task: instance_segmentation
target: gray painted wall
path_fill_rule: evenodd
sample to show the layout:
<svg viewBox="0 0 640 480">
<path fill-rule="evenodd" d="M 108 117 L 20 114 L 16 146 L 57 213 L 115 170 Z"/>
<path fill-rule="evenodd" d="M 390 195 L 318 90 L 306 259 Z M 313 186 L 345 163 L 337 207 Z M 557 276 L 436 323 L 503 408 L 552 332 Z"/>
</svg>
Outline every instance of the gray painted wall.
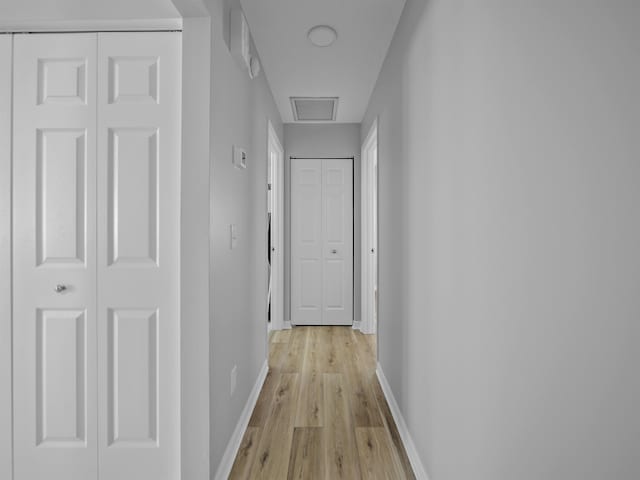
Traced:
<svg viewBox="0 0 640 480">
<path fill-rule="evenodd" d="M 284 124 L 285 173 L 285 234 L 284 250 L 286 253 L 284 263 L 285 276 L 284 281 L 285 294 L 284 305 L 285 320 L 289 322 L 291 318 L 290 299 L 290 271 L 291 259 L 289 254 L 291 237 L 290 224 L 290 157 L 355 157 L 354 162 L 354 320 L 360 321 L 360 202 L 360 124 L 352 123 L 343 124 Z"/>
<path fill-rule="evenodd" d="M 212 194 L 211 199 L 212 217 L 210 234 L 211 262 L 211 384 L 210 388 L 211 430 L 211 471 L 215 472 L 267 354 L 266 347 L 266 329 L 267 265 L 266 261 L 267 165 L 267 119 L 271 119 L 278 136 L 282 139 L 282 123 L 264 74 L 252 80 L 230 55 L 225 41 L 231 3 L 214 0 L 207 0 L 212 19 L 212 33 L 211 174 Z M 246 170 L 236 169 L 232 163 L 232 145 L 247 147 L 248 165 Z M 239 242 L 237 248 L 230 251 L 230 226 L 233 222 L 237 227 Z M 234 396 L 230 397 L 230 371 L 237 364 L 237 387 Z"/>
<path fill-rule="evenodd" d="M 587 480 L 640 478 L 640 294 L 640 143 L 637 138 L 640 126 L 640 3 L 628 1 L 429 0 L 408 0 L 362 126 L 362 139 L 379 114 L 380 201 L 380 361 L 432 480 Z"/>
</svg>

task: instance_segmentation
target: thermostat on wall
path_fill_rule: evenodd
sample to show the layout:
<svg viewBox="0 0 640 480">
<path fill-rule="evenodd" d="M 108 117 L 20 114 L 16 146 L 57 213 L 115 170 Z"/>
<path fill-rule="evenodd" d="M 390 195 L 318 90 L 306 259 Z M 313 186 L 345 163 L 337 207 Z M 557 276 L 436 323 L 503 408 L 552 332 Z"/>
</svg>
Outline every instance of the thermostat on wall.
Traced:
<svg viewBox="0 0 640 480">
<path fill-rule="evenodd" d="M 245 169 L 247 166 L 247 155 L 246 150 L 240 147 L 234 145 L 233 150 L 233 163 L 237 168 L 241 168 Z"/>
</svg>

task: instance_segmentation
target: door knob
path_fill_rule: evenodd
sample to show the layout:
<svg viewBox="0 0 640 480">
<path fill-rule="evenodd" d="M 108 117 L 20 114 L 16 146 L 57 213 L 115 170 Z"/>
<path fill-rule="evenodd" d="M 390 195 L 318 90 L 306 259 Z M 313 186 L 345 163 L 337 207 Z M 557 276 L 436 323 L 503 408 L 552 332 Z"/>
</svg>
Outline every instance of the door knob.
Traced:
<svg viewBox="0 0 640 480">
<path fill-rule="evenodd" d="M 332 249 L 331 252 L 333 254 L 337 254 L 337 250 L 336 249 Z"/>
<path fill-rule="evenodd" d="M 56 284 L 55 291 L 58 293 L 62 293 L 67 290 L 67 286 L 62 284 L 58 284 L 57 286 Z"/>
</svg>

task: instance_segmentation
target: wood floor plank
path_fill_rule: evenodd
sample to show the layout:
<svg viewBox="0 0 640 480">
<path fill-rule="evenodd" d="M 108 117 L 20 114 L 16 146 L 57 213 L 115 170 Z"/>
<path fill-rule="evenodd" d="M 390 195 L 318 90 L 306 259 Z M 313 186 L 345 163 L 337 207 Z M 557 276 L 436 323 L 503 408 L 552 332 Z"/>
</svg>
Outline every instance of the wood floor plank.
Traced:
<svg viewBox="0 0 640 480">
<path fill-rule="evenodd" d="M 288 346 L 288 344 L 282 343 L 270 343 L 269 360 L 269 368 L 276 371 L 280 372 L 285 359 Z"/>
<path fill-rule="evenodd" d="M 319 333 L 322 330 L 318 328 L 310 328 L 307 334 L 306 347 L 304 351 L 301 380 L 301 387 L 296 418 L 294 425 L 296 427 L 316 427 L 323 426 L 323 404 L 324 400 L 322 378 L 322 352 Z"/>
<path fill-rule="evenodd" d="M 406 478 L 410 480 L 414 480 L 415 476 L 398 430 L 380 384 L 376 378 L 372 385 L 373 391 L 377 401 L 387 429 L 389 433 L 397 453 Z"/>
<path fill-rule="evenodd" d="M 320 427 L 324 425 L 324 409 L 323 378 L 322 373 L 319 372 L 301 373 L 301 384 L 300 393 L 294 426 L 297 427 Z"/>
<path fill-rule="evenodd" d="M 355 351 L 363 361 L 359 364 L 361 371 L 371 373 L 375 372 L 377 361 L 374 351 L 371 347 L 372 341 L 370 337 L 375 337 L 375 335 L 362 334 L 360 331 L 353 331 L 352 334 L 357 345 Z"/>
<path fill-rule="evenodd" d="M 274 331 L 272 332 L 272 336 L 270 340 L 273 343 L 287 343 L 290 341 L 292 329 L 287 329 L 285 330 L 280 330 Z"/>
<path fill-rule="evenodd" d="M 257 427 L 248 427 L 243 438 L 228 480 L 247 480 L 251 478 L 250 474 L 254 461 L 258 447 L 259 438 L 261 429 Z"/>
<path fill-rule="evenodd" d="M 248 424 L 251 427 L 262 427 L 264 426 L 271 411 L 276 388 L 279 383 L 281 374 L 277 371 L 273 370 L 269 370 L 267 374 L 257 401 Z"/>
<path fill-rule="evenodd" d="M 291 337 L 288 343 L 285 351 L 281 368 L 282 372 L 287 373 L 301 373 L 307 340 L 307 336 L 309 331 L 309 327 L 294 327 L 292 330 Z"/>
<path fill-rule="evenodd" d="M 356 439 L 362 477 L 363 480 L 400 480 L 405 478 L 403 470 L 389 434 L 387 430 L 383 427 L 362 427 L 356 429 Z"/>
<path fill-rule="evenodd" d="M 310 428 L 294 428 L 289 467 L 288 480 L 325 480 L 324 463 L 324 445 L 323 428 L 312 427 Z"/>
<path fill-rule="evenodd" d="M 353 426 L 347 390 L 345 386 L 345 379 L 343 374 L 323 373 L 325 404 L 325 411 L 329 412 L 325 427 L 324 426 L 325 471 L 327 478 L 333 480 L 345 479 L 354 480 L 360 478 L 360 471 L 356 445 L 355 432 Z"/>
<path fill-rule="evenodd" d="M 323 334 L 326 330 L 322 328 L 310 328 L 307 337 L 307 344 L 304 355 L 303 368 L 303 373 L 310 373 L 314 372 L 319 373 L 324 373 L 325 359 L 324 357 L 326 353 L 325 340 Z"/>
<path fill-rule="evenodd" d="M 299 374 L 292 374 L 286 373 L 281 375 L 273 400 L 272 408 L 261 434 L 258 451 L 251 472 L 251 479 L 263 479 L 270 480 L 286 478 L 288 474 L 290 453 L 293 433 L 293 421 L 296 409 L 296 404 L 299 391 Z"/>
<path fill-rule="evenodd" d="M 355 427 L 382 427 L 383 423 L 381 415 L 370 384 L 374 380 L 375 372 L 372 368 L 367 368 L 367 359 L 365 355 L 358 351 L 356 338 L 348 330 L 340 333 L 340 339 L 341 345 L 340 350 L 341 360 L 344 370 Z"/>
<path fill-rule="evenodd" d="M 338 351 L 339 345 L 338 336 L 338 332 L 341 327 L 317 327 L 318 333 L 317 337 L 319 344 L 318 350 L 319 366 L 320 370 L 324 373 L 342 373 L 342 367 L 340 363 L 340 356 Z"/>
</svg>

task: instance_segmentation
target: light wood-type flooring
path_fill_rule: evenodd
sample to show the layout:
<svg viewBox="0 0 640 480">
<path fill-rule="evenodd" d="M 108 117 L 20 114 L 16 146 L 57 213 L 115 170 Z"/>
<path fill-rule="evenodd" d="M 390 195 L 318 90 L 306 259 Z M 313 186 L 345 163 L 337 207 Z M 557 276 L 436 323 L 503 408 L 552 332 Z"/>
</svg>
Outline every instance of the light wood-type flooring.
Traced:
<svg viewBox="0 0 640 480">
<path fill-rule="evenodd" d="M 415 479 L 395 424 L 375 374 L 374 338 L 347 327 L 296 327 L 291 330 L 273 332 L 270 339 L 269 371 L 235 460 L 229 479 L 261 479 L 274 480 L 287 479 L 322 480 L 359 479 L 385 479 L 398 480 Z"/>
</svg>

